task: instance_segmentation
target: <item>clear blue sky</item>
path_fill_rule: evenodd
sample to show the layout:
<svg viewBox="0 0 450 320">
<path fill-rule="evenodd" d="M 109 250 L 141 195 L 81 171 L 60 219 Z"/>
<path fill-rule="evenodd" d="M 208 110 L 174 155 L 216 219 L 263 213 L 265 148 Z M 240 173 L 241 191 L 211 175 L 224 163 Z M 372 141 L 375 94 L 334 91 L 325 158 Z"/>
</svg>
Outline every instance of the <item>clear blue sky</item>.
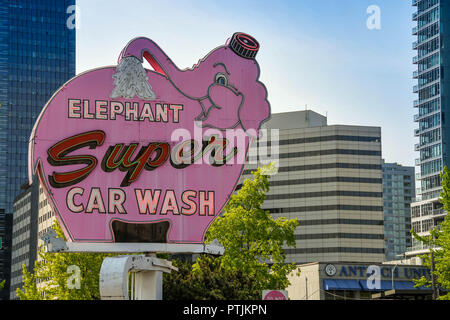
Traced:
<svg viewBox="0 0 450 320">
<path fill-rule="evenodd" d="M 180 68 L 190 67 L 215 47 L 222 44 L 236 31 L 248 32 L 260 42 L 261 48 L 257 56 L 261 69 L 261 79 L 268 89 L 272 112 L 282 112 L 309 109 L 328 116 L 328 124 L 342 124 L 380 126 L 382 130 L 383 157 L 388 161 L 413 166 L 418 153 L 412 150 L 417 140 L 413 135 L 413 129 L 418 126 L 413 121 L 413 115 L 418 111 L 411 106 L 416 95 L 412 93 L 414 65 L 411 58 L 416 54 L 412 49 L 413 36 L 410 31 L 414 25 L 411 17 L 413 10 L 410 0 L 336 0 L 258 1 L 176 0 L 164 1 L 142 0 L 77 0 L 80 10 L 80 24 L 77 33 L 77 73 L 100 66 L 114 65 L 121 50 L 129 40 L 137 36 L 146 36 L 156 41 Z M 366 11 L 370 5 L 377 5 L 381 10 L 381 30 L 369 30 L 365 24 L 370 15 Z"/>
</svg>

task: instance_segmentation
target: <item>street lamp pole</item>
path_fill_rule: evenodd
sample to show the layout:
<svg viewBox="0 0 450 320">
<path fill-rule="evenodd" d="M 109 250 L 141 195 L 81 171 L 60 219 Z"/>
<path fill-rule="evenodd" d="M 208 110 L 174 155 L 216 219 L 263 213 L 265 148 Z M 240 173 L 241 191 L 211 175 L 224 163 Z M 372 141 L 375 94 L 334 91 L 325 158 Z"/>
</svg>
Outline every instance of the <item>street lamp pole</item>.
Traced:
<svg viewBox="0 0 450 320">
<path fill-rule="evenodd" d="M 393 267 L 391 274 L 392 272 L 391 278 L 392 276 L 392 290 L 395 290 L 394 283 L 394 274 L 396 267 L 397 269 L 398 264 L 395 264 L 394 269 Z"/>
</svg>

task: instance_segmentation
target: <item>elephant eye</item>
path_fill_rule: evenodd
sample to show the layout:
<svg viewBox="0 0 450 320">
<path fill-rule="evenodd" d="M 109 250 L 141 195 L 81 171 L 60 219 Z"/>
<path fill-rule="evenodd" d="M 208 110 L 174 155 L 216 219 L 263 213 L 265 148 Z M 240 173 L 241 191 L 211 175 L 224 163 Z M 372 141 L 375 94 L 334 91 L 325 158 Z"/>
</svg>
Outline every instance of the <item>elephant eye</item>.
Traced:
<svg viewBox="0 0 450 320">
<path fill-rule="evenodd" d="M 218 84 L 225 86 L 228 84 L 228 79 L 226 75 L 222 73 L 217 73 L 215 77 L 215 82 Z"/>
</svg>

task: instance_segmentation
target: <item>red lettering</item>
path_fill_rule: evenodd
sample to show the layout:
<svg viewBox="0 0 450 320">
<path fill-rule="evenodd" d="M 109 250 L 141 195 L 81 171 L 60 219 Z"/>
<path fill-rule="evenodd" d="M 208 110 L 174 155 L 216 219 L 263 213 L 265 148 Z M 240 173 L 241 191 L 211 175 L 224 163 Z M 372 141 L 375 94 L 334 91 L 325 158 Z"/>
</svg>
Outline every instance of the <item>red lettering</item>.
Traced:
<svg viewBox="0 0 450 320">
<path fill-rule="evenodd" d="M 96 166 L 98 161 L 94 156 L 87 155 L 65 156 L 73 151 L 88 146 L 91 150 L 104 143 L 105 136 L 105 132 L 98 130 L 77 135 L 63 140 L 52 146 L 48 151 L 48 156 L 47 161 L 54 166 L 61 166 L 77 164 L 87 164 L 84 168 L 63 173 L 54 172 L 49 177 L 49 181 L 52 186 L 56 188 L 61 188 L 73 185 L 83 180 L 93 171 Z"/>
<path fill-rule="evenodd" d="M 122 182 L 121 187 L 129 186 L 133 182 L 139 177 L 143 169 L 152 170 L 162 165 L 167 159 L 170 153 L 170 148 L 168 143 L 151 143 L 147 146 L 142 148 L 132 161 L 131 159 L 139 144 L 134 143 L 129 145 L 125 148 L 123 144 L 117 144 L 114 146 L 109 147 L 103 159 L 101 167 L 106 172 L 111 172 L 118 168 L 122 171 L 128 171 Z M 156 153 L 154 159 L 151 159 L 152 154 Z M 116 158 L 120 151 L 120 157 Z"/>
<path fill-rule="evenodd" d="M 62 188 L 73 185 L 85 179 L 95 168 L 98 162 L 97 157 L 90 155 L 80 155 L 68 156 L 69 153 L 86 146 L 93 150 L 105 142 L 105 133 L 100 130 L 95 130 L 73 136 L 57 143 L 48 149 L 48 163 L 54 166 L 61 166 L 77 164 L 86 164 L 84 168 L 66 172 L 54 172 L 49 177 L 49 182 L 53 187 Z M 101 167 L 104 172 L 112 172 L 117 169 L 127 172 L 120 186 L 125 187 L 136 181 L 144 169 L 150 171 L 162 166 L 167 160 L 171 154 L 170 145 L 165 142 L 152 142 L 145 146 L 141 147 L 138 153 L 139 143 L 132 143 L 126 146 L 122 144 L 116 144 L 108 148 L 101 162 Z M 184 148 L 189 146 L 188 155 L 193 160 L 209 155 L 209 164 L 216 166 L 221 166 L 238 153 L 235 147 L 228 155 L 224 154 L 228 141 L 224 139 L 219 139 L 213 136 L 208 141 L 204 141 L 202 150 L 193 146 L 192 140 L 182 142 L 174 147 L 170 161 L 173 167 L 177 169 L 185 168 L 193 163 L 184 163 Z M 205 215 L 208 208 L 210 213 L 214 200 L 205 194 L 200 193 L 204 207 L 201 211 L 201 215 Z M 191 214 L 192 208 L 190 195 L 186 195 L 185 204 L 190 205 L 185 214 Z"/>
<path fill-rule="evenodd" d="M 188 208 L 182 207 L 181 212 L 184 215 L 192 215 L 196 213 L 197 209 L 197 205 L 195 201 L 190 198 L 191 197 L 195 197 L 197 196 L 197 192 L 192 190 L 188 190 L 184 192 L 183 191 L 182 198 L 183 203 L 189 206 Z"/>
</svg>

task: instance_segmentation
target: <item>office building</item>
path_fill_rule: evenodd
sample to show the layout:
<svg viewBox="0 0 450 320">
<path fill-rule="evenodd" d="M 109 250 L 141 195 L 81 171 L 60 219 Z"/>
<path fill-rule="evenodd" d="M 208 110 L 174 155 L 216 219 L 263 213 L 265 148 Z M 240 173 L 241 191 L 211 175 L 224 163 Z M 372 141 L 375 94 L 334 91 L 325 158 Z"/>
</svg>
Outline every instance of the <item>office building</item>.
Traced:
<svg viewBox="0 0 450 320">
<path fill-rule="evenodd" d="M 444 166 L 449 166 L 450 162 L 448 150 L 445 146 L 450 144 L 450 122 L 444 118 L 447 107 L 446 96 L 450 90 L 446 90 L 446 85 L 450 87 L 449 83 L 444 77 L 449 64 L 450 56 L 449 48 L 443 44 L 450 42 L 450 33 L 444 33 L 450 26 L 450 2 L 441 0 L 415 0 L 411 3 L 418 9 L 413 14 L 412 18 L 417 24 L 412 31 L 417 38 L 413 45 L 413 49 L 417 50 L 417 54 L 413 59 L 413 63 L 417 65 L 412 77 L 418 81 L 412 90 L 418 94 L 418 99 L 414 101 L 414 107 L 418 110 L 413 120 L 419 124 L 414 133 L 420 141 L 415 145 L 415 150 L 419 152 L 420 157 L 416 159 L 416 165 L 421 169 L 417 175 L 420 185 L 417 191 L 417 201 L 411 205 L 412 215 L 412 226 L 422 234 L 428 234 L 430 229 L 438 225 L 444 216 L 438 199 L 441 191 L 440 174 Z M 412 247 L 406 253 L 410 256 L 426 252 L 426 248 L 413 239 Z"/>
<path fill-rule="evenodd" d="M 447 214 L 447 212 L 443 209 L 442 205 L 437 198 L 432 201 L 426 200 L 416 202 L 411 205 L 411 218 L 412 228 L 418 235 L 422 236 L 426 236 L 430 234 L 430 230 L 440 225 L 440 224 L 444 219 Z M 429 246 L 425 245 L 418 241 L 413 238 L 411 247 L 407 249 L 406 253 L 405 253 L 407 257 L 415 256 L 423 254 L 429 252 Z"/>
<path fill-rule="evenodd" d="M 27 185 L 25 190 L 15 199 L 14 204 L 12 235 L 11 273 L 10 296 L 10 300 L 17 298 L 16 293 L 16 289 L 22 287 L 22 267 L 24 264 L 28 271 L 32 273 L 37 256 L 37 230 L 38 200 L 39 184 L 36 176 L 35 181 L 38 182 L 31 185 Z"/>
<path fill-rule="evenodd" d="M 18 1 L 0 0 L 0 164 L 0 215 L 12 215 L 14 199 L 22 193 L 21 186 L 28 178 L 28 141 L 34 123 L 45 104 L 56 90 L 69 79 L 75 75 L 75 28 L 71 28 L 68 22 L 70 16 L 67 12 L 68 7 L 75 4 L 75 0 L 30 0 Z M 0 265 L 7 269 L 0 272 L 9 272 L 10 266 L 1 260 Z"/>
<path fill-rule="evenodd" d="M 21 193 L 20 187 L 27 178 L 28 142 L 32 127 L 45 104 L 56 90 L 69 79 L 75 75 L 75 29 L 68 29 L 67 24 L 68 15 L 66 11 L 69 6 L 74 4 L 74 0 L 68 1 L 43 0 L 11 1 L 0 0 L 0 155 L 0 187 L 3 191 L 0 195 L 0 211 L 6 213 L 12 213 L 13 201 L 17 195 Z"/>
<path fill-rule="evenodd" d="M 11 260 L 11 247 L 12 215 L 0 214 L 0 282 L 6 280 L 3 288 L 0 292 L 0 300 L 4 300 L 8 299 L 9 293 L 10 266 Z"/>
<path fill-rule="evenodd" d="M 31 188 L 29 187 L 24 192 L 15 199 L 14 206 L 13 220 L 12 237 L 11 269 L 10 279 L 10 300 L 14 299 L 16 296 L 16 289 L 22 287 L 22 266 L 25 265 L 29 273 L 33 271 L 33 263 L 35 259 L 35 255 L 31 247 L 31 243 L 35 237 L 33 237 L 30 229 L 36 225 L 32 218 L 32 212 L 34 208 L 32 206 L 32 195 Z"/>
<path fill-rule="evenodd" d="M 403 166 L 396 163 L 387 163 L 383 160 L 382 166 L 383 176 L 383 201 L 384 219 L 385 241 L 385 261 L 396 260 L 405 252 L 407 247 L 411 247 L 411 213 L 410 206 L 415 197 L 415 184 L 414 167 Z"/>
<path fill-rule="evenodd" d="M 17 288 L 22 288 L 22 267 L 24 264 L 29 272 L 33 272 L 34 268 L 35 262 L 41 260 L 38 252 L 43 243 L 41 238 L 52 226 L 55 217 L 36 175 L 33 184 L 27 187 L 25 191 L 15 199 L 14 205 L 12 241 L 11 275 L 10 296 L 10 300 L 18 299 L 16 292 Z"/>
<path fill-rule="evenodd" d="M 249 162 L 246 166 L 241 181 L 249 176 L 255 168 L 278 158 L 278 173 L 270 177 L 270 190 L 264 203 L 264 209 L 268 209 L 274 217 L 298 218 L 300 224 L 295 231 L 296 248 L 286 248 L 288 262 L 303 263 L 329 261 L 338 262 L 369 262 L 378 263 L 384 261 L 384 244 L 381 147 L 381 131 L 379 127 L 340 125 L 327 125 L 327 118 L 317 113 L 309 110 L 274 114 L 264 127 L 270 140 L 271 129 L 279 136 L 269 143 L 270 159 L 265 159 L 260 147 L 257 148 L 260 163 L 255 163 L 255 144 L 250 151 Z"/>
</svg>

